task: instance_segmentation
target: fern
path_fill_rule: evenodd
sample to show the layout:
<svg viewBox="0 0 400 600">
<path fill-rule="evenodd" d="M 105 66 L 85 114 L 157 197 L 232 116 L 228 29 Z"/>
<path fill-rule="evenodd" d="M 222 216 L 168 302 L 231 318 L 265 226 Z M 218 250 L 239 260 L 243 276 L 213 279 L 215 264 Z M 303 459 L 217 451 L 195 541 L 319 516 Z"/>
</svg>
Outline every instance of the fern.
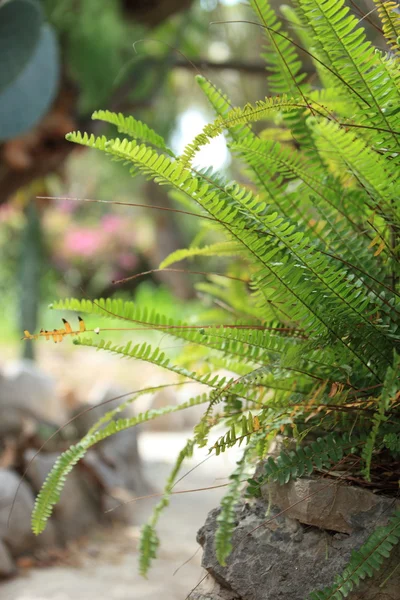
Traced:
<svg viewBox="0 0 400 600">
<path fill-rule="evenodd" d="M 394 50 L 400 50 L 400 16 L 398 12 L 398 3 L 391 1 L 373 0 L 377 7 L 378 14 L 382 22 L 384 35 L 387 41 Z"/>
<path fill-rule="evenodd" d="M 303 96 L 303 90 L 307 92 L 309 86 L 302 84 L 306 76 L 302 71 L 302 66 L 298 56 L 289 36 L 287 34 L 283 37 L 276 34 L 282 29 L 282 24 L 278 19 L 270 4 L 267 0 L 250 0 L 250 3 L 257 17 L 265 28 L 265 32 L 268 42 L 267 50 L 261 55 L 265 58 L 268 68 L 273 72 L 268 78 L 269 86 L 272 92 L 276 94 L 286 93 L 293 96 Z"/>
<path fill-rule="evenodd" d="M 299 0 L 299 4 L 316 34 L 336 72 L 341 75 L 348 87 L 348 92 L 360 107 L 360 117 L 363 110 L 371 123 L 383 130 L 376 134 L 377 145 L 389 144 L 393 148 L 398 147 L 398 140 L 393 130 L 392 121 L 380 109 L 394 92 L 392 81 L 388 79 L 384 70 L 374 54 L 372 45 L 366 40 L 365 31 L 357 26 L 357 21 L 354 16 L 348 14 L 349 10 L 344 5 L 344 0 Z"/>
<path fill-rule="evenodd" d="M 118 114 L 108 111 L 99 110 L 94 112 L 91 119 L 100 120 L 115 125 L 120 133 L 124 133 L 134 138 L 151 144 L 164 151 L 171 156 L 174 156 L 173 151 L 167 147 L 163 138 L 152 129 L 142 122 L 136 119 L 132 116 L 126 117 L 121 113 Z"/>
<path fill-rule="evenodd" d="M 88 434 L 77 444 L 72 446 L 57 459 L 46 479 L 36 500 L 32 516 L 32 529 L 35 534 L 39 534 L 44 530 L 53 510 L 53 506 L 58 502 L 67 476 L 75 465 L 82 459 L 90 447 L 107 438 L 119 432 L 164 415 L 182 410 L 207 402 L 207 394 L 202 394 L 179 405 L 163 407 L 162 409 L 151 409 L 134 417 L 114 420 L 100 430 Z"/>
<path fill-rule="evenodd" d="M 232 378 L 226 381 L 226 377 L 220 377 L 211 373 L 200 375 L 194 371 L 190 371 L 172 363 L 159 348 L 153 349 L 151 345 L 145 342 L 132 347 L 132 343 L 128 342 L 125 346 L 113 346 L 110 341 L 106 342 L 102 340 L 96 344 L 90 339 L 83 339 L 73 342 L 79 345 L 94 347 L 99 350 L 103 349 L 121 356 L 143 360 L 168 370 L 176 374 L 210 387 L 214 388 L 215 392 L 212 396 L 214 403 L 227 389 L 231 393 L 251 398 L 251 394 L 246 394 L 250 381 L 248 376 L 246 382 Z"/>
<path fill-rule="evenodd" d="M 226 566 L 226 560 L 233 548 L 231 538 L 236 525 L 235 507 L 240 498 L 242 486 L 242 477 L 246 467 L 247 452 L 245 451 L 242 457 L 238 462 L 235 470 L 231 475 L 228 490 L 221 501 L 221 507 L 220 512 L 217 518 L 218 527 L 215 534 L 215 547 L 217 560 L 222 566 Z"/>
<path fill-rule="evenodd" d="M 383 439 L 383 443 L 385 447 L 391 451 L 394 455 L 400 455 L 400 434 L 397 434 L 393 432 L 393 433 L 386 434 Z"/>
<path fill-rule="evenodd" d="M 293 111 L 297 109 L 299 103 L 294 99 L 283 96 L 279 98 L 266 98 L 265 101 L 258 101 L 255 106 L 248 104 L 243 108 L 238 107 L 231 110 L 223 117 L 218 117 L 214 122 L 204 127 L 203 132 L 198 135 L 185 149 L 180 158 L 181 163 L 186 166 L 190 164 L 197 151 L 203 146 L 207 144 L 214 138 L 221 134 L 225 129 L 247 125 L 248 123 L 270 118 L 275 115 L 280 111 Z"/>
<path fill-rule="evenodd" d="M 318 438 L 316 441 L 290 452 L 282 450 L 280 454 L 276 459 L 269 457 L 264 465 L 264 474 L 256 479 L 249 479 L 248 495 L 258 495 L 258 489 L 269 481 L 277 482 L 282 485 L 287 483 L 292 479 L 296 479 L 305 475 L 311 475 L 315 469 L 329 469 L 332 465 L 337 463 L 342 459 L 345 454 L 353 453 L 354 449 L 361 442 L 353 440 L 350 440 L 348 436 L 338 437 L 331 434 L 323 438 Z"/>
<path fill-rule="evenodd" d="M 175 464 L 166 483 L 162 497 L 154 510 L 149 522 L 144 525 L 141 532 L 139 547 L 140 556 L 139 561 L 139 571 L 141 575 L 146 576 L 151 564 L 152 559 L 156 558 L 156 551 L 159 544 L 159 540 L 155 530 L 155 527 L 162 512 L 168 505 L 172 490 L 176 482 L 176 478 L 181 468 L 183 461 L 193 454 L 194 441 L 189 439 L 179 454 Z"/>
<path fill-rule="evenodd" d="M 381 397 L 380 398 L 378 404 L 378 409 L 375 414 L 372 421 L 372 429 L 364 448 L 362 456 L 365 462 L 365 468 L 363 472 L 365 479 L 370 481 L 370 475 L 372 456 L 379 431 L 382 423 L 384 423 L 387 419 L 386 414 L 390 407 L 392 399 L 394 399 L 400 388 L 400 384 L 398 376 L 398 372 L 400 363 L 400 356 L 395 354 L 394 359 L 393 368 L 388 368 L 385 379 Z"/>
<path fill-rule="evenodd" d="M 159 268 L 163 269 L 170 266 L 172 264 L 188 258 L 192 258 L 198 256 L 233 256 L 238 253 L 238 247 L 231 243 L 220 242 L 211 245 L 198 248 L 194 247 L 176 250 L 163 260 Z"/>
<path fill-rule="evenodd" d="M 216 455 L 225 452 L 227 448 L 230 448 L 237 444 L 240 446 L 244 440 L 248 444 L 252 435 L 260 432 L 260 425 L 258 416 L 253 417 L 252 413 L 250 411 L 248 415 L 243 415 L 241 419 L 237 424 L 240 428 L 238 433 L 237 433 L 235 424 L 233 423 L 227 433 L 220 437 L 213 445 L 210 449 L 210 452 L 215 451 Z"/>
<path fill-rule="evenodd" d="M 235 108 L 227 96 L 204 77 L 195 78 L 217 116 L 177 157 L 156 132 L 135 118 L 98 110 L 93 116 L 114 125 L 121 136 L 108 139 L 74 131 L 66 137 L 71 141 L 107 154 L 111 159 L 123 161 L 132 171 L 169 188 L 172 196 L 201 218 L 204 226 L 188 249 L 178 249 L 161 263 L 162 268 L 181 260 L 202 257 L 235 257 L 224 277 L 211 273 L 196 287 L 212 306 L 186 324 L 120 299 L 66 300 L 54 303 L 54 308 L 121 320 L 129 331 L 152 328 L 184 342 L 183 354 L 173 360 L 149 343 L 116 344 L 109 340 L 79 339 L 76 343 L 132 359 L 143 360 L 174 373 L 183 383 L 196 382 L 207 386 L 208 392 L 178 407 L 145 413 L 133 419 L 117 419 L 118 410 L 110 411 L 79 443 L 68 450 L 56 463 L 36 503 L 33 530 L 41 532 L 58 498 L 66 475 L 91 445 L 117 431 L 168 412 L 204 403 L 204 413 L 178 458 L 153 517 L 142 529 L 140 568 L 145 575 L 159 545 L 156 526 L 160 512 L 167 505 L 181 464 L 195 444 L 204 448 L 216 424 L 224 429 L 209 450 L 219 454 L 239 445 L 245 449 L 222 503 L 216 542 L 218 559 L 225 564 L 232 547 L 235 505 L 242 492 L 241 478 L 249 465 L 265 456 L 268 443 L 279 432 L 285 441 L 296 442 L 296 450 L 283 450 L 277 458 L 268 457 L 261 476 L 248 480 L 247 496 L 259 496 L 261 486 L 271 480 L 283 485 L 290 480 L 331 469 L 343 459 L 353 479 L 363 479 L 365 485 L 375 485 L 383 462 L 391 473 L 400 453 L 399 438 L 400 273 L 399 146 L 400 131 L 399 18 L 393 2 L 375 2 L 391 52 L 376 50 L 343 0 L 294 0 L 294 8 L 282 8 L 314 65 L 317 78 L 306 80 L 298 56 L 297 45 L 267 0 L 250 0 L 265 37 L 264 57 L 269 71 L 269 96 L 258 102 Z M 352 557 L 349 565 L 330 589 L 313 592 L 312 600 L 343 599 L 364 577 L 373 575 L 399 539 L 399 514 L 385 528 L 377 529 Z M 230 182 L 210 169 L 195 168 L 196 152 L 220 134 L 226 134 L 230 150 L 245 164 L 245 183 Z M 256 134 L 254 124 L 264 122 L 264 130 Z M 85 333 L 107 333 L 106 326 Z M 385 492 L 386 479 L 379 482 Z M 34 340 L 42 334 L 28 334 Z"/>
</svg>

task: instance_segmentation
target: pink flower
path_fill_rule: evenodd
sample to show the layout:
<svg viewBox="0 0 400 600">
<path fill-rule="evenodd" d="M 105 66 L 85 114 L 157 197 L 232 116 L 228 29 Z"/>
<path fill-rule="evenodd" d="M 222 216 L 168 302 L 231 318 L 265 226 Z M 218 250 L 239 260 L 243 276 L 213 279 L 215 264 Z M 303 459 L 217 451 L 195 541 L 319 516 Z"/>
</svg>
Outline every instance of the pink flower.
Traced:
<svg viewBox="0 0 400 600">
<path fill-rule="evenodd" d="M 133 254 L 126 252 L 119 254 L 117 260 L 119 266 L 124 269 L 127 270 L 133 269 L 136 265 L 138 261 L 136 256 Z"/>
<path fill-rule="evenodd" d="M 121 227 L 123 223 L 122 219 L 118 215 L 108 214 L 103 216 L 101 220 L 101 226 L 103 230 L 108 233 L 116 233 Z"/>
<path fill-rule="evenodd" d="M 74 202 L 73 200 L 64 199 L 60 201 L 59 200 L 57 207 L 58 211 L 65 214 L 72 214 L 77 211 L 79 207 L 79 203 L 78 202 Z"/>
<path fill-rule="evenodd" d="M 88 257 L 93 256 L 100 248 L 102 244 L 102 240 L 101 233 L 95 230 L 87 228 L 81 228 L 79 229 L 74 229 L 67 231 L 64 241 L 64 246 L 67 251 L 72 254 Z"/>
</svg>

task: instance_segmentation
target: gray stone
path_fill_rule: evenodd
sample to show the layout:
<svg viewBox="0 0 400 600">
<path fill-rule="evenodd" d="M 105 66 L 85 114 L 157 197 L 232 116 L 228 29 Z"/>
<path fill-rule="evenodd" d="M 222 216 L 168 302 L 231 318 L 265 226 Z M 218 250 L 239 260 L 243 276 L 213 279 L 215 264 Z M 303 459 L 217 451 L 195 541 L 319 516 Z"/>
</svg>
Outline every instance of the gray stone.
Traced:
<svg viewBox="0 0 400 600">
<path fill-rule="evenodd" d="M 312 591 L 332 585 L 335 575 L 341 572 L 348 562 L 352 550 L 359 547 L 367 538 L 371 530 L 362 529 L 354 530 L 353 535 L 337 534 L 310 526 L 306 526 L 293 519 L 278 515 L 279 509 L 273 508 L 266 518 L 267 505 L 260 501 L 253 505 L 241 504 L 236 509 L 236 525 L 233 537 L 233 550 L 224 568 L 219 564 L 215 556 L 214 539 L 219 509 L 213 510 L 209 515 L 205 524 L 198 534 L 198 541 L 203 547 L 203 566 L 223 589 L 235 594 L 242 600 L 305 600 Z M 399 562 L 400 552 L 398 548 L 375 579 L 363 583 L 358 590 L 349 596 L 349 600 L 370 600 L 389 599 L 394 600 L 399 598 L 400 574 L 394 573 L 381 590 L 379 586 Z M 220 600 L 221 596 L 220 592 L 215 595 L 198 590 L 198 594 L 203 593 L 206 600 Z"/>
<path fill-rule="evenodd" d="M 32 532 L 31 527 L 31 516 L 34 505 L 34 495 L 29 485 L 26 480 L 21 481 L 20 475 L 11 470 L 5 469 L 0 469 L 0 542 L 4 542 L 11 555 L 15 557 L 27 552 L 31 551 L 37 547 L 50 546 L 55 546 L 58 542 L 56 531 L 51 521 L 45 531 L 40 537 L 36 537 Z"/>
<path fill-rule="evenodd" d="M 94 449 L 103 464 L 93 459 L 89 459 L 100 480 L 104 481 L 105 487 L 115 487 L 124 488 L 139 494 L 149 493 L 150 487 L 144 479 L 138 447 L 138 431 L 137 426 L 115 434 L 96 445 Z M 75 420 L 78 436 L 82 437 L 105 413 L 115 408 L 129 398 L 129 394 L 119 399 L 118 397 L 124 394 L 124 390 L 118 387 L 110 385 L 104 385 L 95 388 L 89 398 L 91 410 Z M 118 418 L 128 418 L 134 415 L 133 408 L 129 407 L 117 415 Z M 79 412 L 85 408 L 81 407 Z"/>
<path fill-rule="evenodd" d="M 12 555 L 16 556 L 35 547 L 36 543 L 36 539 L 31 529 L 31 515 L 34 504 L 34 497 L 32 492 L 27 483 L 23 481 L 18 491 L 10 520 L 9 515 L 12 505 L 20 480 L 20 476 L 8 469 L 0 469 L 0 541 L 4 543 Z"/>
<path fill-rule="evenodd" d="M 134 428 L 117 433 L 103 442 L 99 450 L 100 455 L 105 462 L 114 468 L 121 482 L 121 487 L 134 492 L 140 495 L 147 493 L 152 489 L 143 476 L 142 465 L 138 450 L 137 435 Z"/>
<path fill-rule="evenodd" d="M 196 405 L 185 410 L 164 415 L 144 424 L 142 429 L 153 431 L 181 431 L 191 429 L 198 423 L 202 416 L 205 409 L 203 405 Z M 207 391 L 206 386 L 193 382 L 189 385 L 179 386 L 172 388 L 167 387 L 155 393 L 151 398 L 147 405 L 143 405 L 139 410 L 158 409 L 164 408 L 167 406 L 174 406 L 185 403 L 190 399 Z"/>
<path fill-rule="evenodd" d="M 116 408 L 129 399 L 128 391 L 130 391 L 113 384 L 98 383 L 93 387 L 87 399 L 87 402 L 83 404 L 76 409 L 75 414 L 85 411 L 82 415 L 77 417 L 74 422 L 78 437 L 82 437 L 96 422 L 108 412 Z M 133 407 L 129 406 L 122 412 L 118 414 L 118 417 L 130 417 L 134 415 Z"/>
<path fill-rule="evenodd" d="M 106 518 L 115 521 L 130 523 L 132 519 L 132 506 L 129 502 L 136 496 L 125 489 L 125 481 L 121 469 L 116 469 L 108 465 L 95 451 L 91 450 L 84 456 L 83 463 L 90 468 L 95 475 L 100 484 L 103 491 L 102 500 L 102 509 Z"/>
<path fill-rule="evenodd" d="M 65 421 L 67 416 L 62 402 L 56 392 L 56 385 L 54 379 L 49 376 L 40 369 L 34 362 L 26 360 L 9 363 L 5 366 L 0 374 L 0 407 L 4 408 L 11 407 L 14 409 L 22 409 L 25 414 L 32 414 L 36 417 L 54 423 L 61 424 Z"/>
<path fill-rule="evenodd" d="M 358 529 L 369 528 L 372 521 L 377 526 L 386 524 L 388 516 L 396 506 L 393 499 L 377 495 L 366 489 L 358 487 L 341 484 L 329 479 L 321 479 L 301 478 L 283 485 L 275 484 L 269 484 L 262 489 L 263 498 L 284 511 L 286 516 L 296 519 L 302 523 L 337 532 L 350 533 Z M 400 508 L 400 500 L 396 503 Z"/>
<path fill-rule="evenodd" d="M 96 480 L 91 476 L 91 472 L 78 464 L 71 473 L 67 476 L 65 484 L 59 500 L 54 509 L 52 520 L 62 543 L 82 535 L 98 524 L 104 516 L 101 504 L 101 492 Z M 35 491 L 38 493 L 48 473 L 60 454 L 55 453 L 43 454 L 38 455 L 31 464 L 28 473 L 29 479 Z M 27 465 L 35 453 L 30 450 L 25 452 L 24 457 Z"/>
<path fill-rule="evenodd" d="M 0 578 L 10 577 L 16 573 L 16 567 L 8 550 L 4 544 L 0 540 Z"/>
<path fill-rule="evenodd" d="M 190 600 L 240 600 L 240 597 L 236 593 L 221 586 L 212 576 L 208 574 L 204 580 L 198 588 L 195 588 L 189 596 Z"/>
<path fill-rule="evenodd" d="M 164 415 L 145 424 L 144 429 L 154 431 L 180 431 L 184 429 L 185 425 L 185 411 L 180 411 L 178 412 Z M 174 406 L 178 404 L 178 400 L 176 390 L 172 390 L 171 388 L 165 388 L 154 394 L 151 403 L 151 409 L 158 410 L 166 407 L 167 406 Z"/>
</svg>

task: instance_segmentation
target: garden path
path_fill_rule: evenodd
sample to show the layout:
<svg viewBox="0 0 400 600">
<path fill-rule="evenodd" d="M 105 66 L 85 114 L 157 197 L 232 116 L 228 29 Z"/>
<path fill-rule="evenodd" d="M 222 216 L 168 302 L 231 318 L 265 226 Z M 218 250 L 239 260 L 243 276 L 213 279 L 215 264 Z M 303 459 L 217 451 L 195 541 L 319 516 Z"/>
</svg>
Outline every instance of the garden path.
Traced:
<svg viewBox="0 0 400 600">
<path fill-rule="evenodd" d="M 98 529 L 85 539 L 73 544 L 59 565 L 46 568 L 28 568 L 22 570 L 22 574 L 14 579 L 0 585 L 0 596 L 2 600 L 116 600 L 183 600 L 203 575 L 200 552 L 174 576 L 174 571 L 192 556 L 199 547 L 196 541 L 196 532 L 203 523 L 209 510 L 215 507 L 224 492 L 224 488 L 174 496 L 160 521 L 159 531 L 161 542 L 159 557 L 155 562 L 147 580 L 138 575 L 138 538 L 140 526 L 149 514 L 157 499 L 147 499 L 132 505 L 132 525 L 124 527 L 117 525 L 104 529 Z M 182 447 L 187 436 L 183 433 L 146 432 L 141 436 L 141 455 L 146 457 L 144 468 L 146 477 L 155 489 L 161 489 L 176 454 Z M 219 457 L 212 457 L 191 473 L 178 485 L 176 489 L 189 489 L 225 483 L 234 463 L 234 458 L 223 455 Z M 187 471 L 207 455 L 203 448 L 187 466 Z"/>
</svg>

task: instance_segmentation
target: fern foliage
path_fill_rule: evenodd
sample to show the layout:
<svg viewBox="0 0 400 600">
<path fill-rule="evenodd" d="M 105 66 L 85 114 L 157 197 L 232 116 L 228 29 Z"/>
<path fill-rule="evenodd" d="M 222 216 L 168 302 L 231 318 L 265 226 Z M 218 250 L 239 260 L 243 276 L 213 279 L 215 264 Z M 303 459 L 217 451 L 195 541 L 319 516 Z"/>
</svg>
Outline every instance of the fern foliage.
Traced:
<svg viewBox="0 0 400 600">
<path fill-rule="evenodd" d="M 238 462 L 235 471 L 231 474 L 229 487 L 221 502 L 221 509 L 217 519 L 218 527 L 215 534 L 215 547 L 217 559 L 222 566 L 226 566 L 226 560 L 233 548 L 231 538 L 236 525 L 235 508 L 240 498 L 242 486 L 242 479 L 244 471 L 246 467 L 246 451 L 243 456 Z"/>
<path fill-rule="evenodd" d="M 185 260 L 221 260 L 220 274 L 211 273 L 198 284 L 199 293 L 219 305 L 217 310 L 208 309 L 184 323 L 122 299 L 68 300 L 54 302 L 53 309 L 89 314 L 99 320 L 96 329 L 86 331 L 75 343 L 130 359 L 147 361 L 174 374 L 178 383 L 194 381 L 204 386 L 204 393 L 179 405 L 121 420 L 113 410 L 57 461 L 37 500 L 33 520 L 34 532 L 42 531 L 61 492 L 66 475 L 92 445 L 118 431 L 162 414 L 204 403 L 204 412 L 177 460 L 153 517 L 142 529 L 140 570 L 146 574 L 159 545 L 156 529 L 158 517 L 168 503 L 181 465 L 196 445 L 219 454 L 239 445 L 244 450 L 221 505 L 216 542 L 218 559 L 225 565 L 232 547 L 235 508 L 250 466 L 261 457 L 265 463 L 261 474 L 248 479 L 247 496 L 259 496 L 261 486 L 271 480 L 283 485 L 292 479 L 333 470 L 389 495 L 398 492 L 398 464 L 400 453 L 400 202 L 400 137 L 399 16 L 394 2 L 374 0 L 390 52 L 376 49 L 344 0 L 293 0 L 293 7 L 282 7 L 283 21 L 268 0 L 249 0 L 263 33 L 269 93 L 265 100 L 234 107 L 226 94 L 204 77 L 195 77 L 216 115 L 177 157 L 162 137 L 136 118 L 99 110 L 92 116 L 117 128 L 112 138 L 73 131 L 66 139 L 124 162 L 133 172 L 164 186 L 199 218 L 200 230 L 190 248 L 177 250 L 162 261 L 161 268 Z M 313 592 L 312 600 L 342 600 L 366 577 L 372 576 L 400 539 L 398 512 L 386 527 L 377 529 L 351 559 L 349 565 L 329 589 Z M 196 153 L 218 135 L 225 134 L 230 150 L 244 166 L 244 176 L 233 182 L 209 169 L 196 168 Z M 149 343 L 135 341 L 135 329 L 159 331 L 184 343 L 183 353 L 173 357 Z M 119 319 L 131 341 L 116 344 L 107 328 L 108 318 Z M 314 66 L 312 77 L 303 72 L 298 50 L 302 44 Z M 283 451 L 275 458 L 267 456 L 269 444 L 278 433 L 283 439 Z M 287 21 L 295 25 L 300 43 L 294 40 Z"/>
<path fill-rule="evenodd" d="M 258 496 L 260 487 L 269 481 L 273 481 L 283 485 L 292 479 L 296 479 L 305 475 L 311 475 L 315 469 L 320 470 L 329 468 L 340 461 L 346 453 L 348 454 L 352 453 L 359 443 L 354 440 L 350 440 L 348 436 L 343 436 L 341 439 L 331 434 L 323 438 L 319 438 L 315 441 L 309 444 L 292 451 L 288 451 L 282 450 L 278 457 L 275 459 L 270 456 L 264 464 L 264 474 L 256 479 L 249 479 L 248 495 L 253 495 Z"/>
<path fill-rule="evenodd" d="M 162 497 L 154 510 L 149 522 L 144 525 L 141 531 L 141 535 L 139 547 L 140 549 L 139 570 L 141 575 L 146 576 L 151 565 L 151 561 L 156 557 L 156 551 L 159 545 L 159 540 L 155 528 L 158 520 L 163 510 L 168 506 L 172 490 L 176 482 L 176 478 L 180 470 L 185 459 L 193 455 L 194 440 L 189 439 L 179 454 L 175 464 L 166 483 Z"/>
<path fill-rule="evenodd" d="M 173 156 L 174 154 L 172 150 L 167 147 L 163 138 L 144 123 L 136 119 L 132 116 L 126 117 L 121 113 L 117 114 L 109 111 L 98 110 L 93 113 L 92 118 L 96 120 L 100 120 L 111 124 L 117 127 L 118 132 L 129 135 L 131 137 L 153 145 L 158 148 Z"/>
<path fill-rule="evenodd" d="M 100 429 L 96 429 L 97 423 L 79 443 L 71 447 L 58 458 L 47 477 L 36 500 L 32 518 L 32 528 L 35 535 L 40 533 L 45 529 L 46 524 L 52 513 L 54 505 L 58 502 L 67 476 L 72 469 L 83 457 L 89 448 L 103 440 L 119 432 L 156 418 L 160 416 L 189 408 L 190 407 L 207 402 L 207 396 L 204 394 L 191 399 L 179 405 L 169 406 L 158 409 L 152 409 L 131 418 L 112 419 L 113 414 L 109 414 L 108 424 L 104 424 L 103 417 L 98 424 Z M 153 388 L 148 388 L 140 393 L 150 393 Z M 115 411 L 120 411 L 120 406 Z"/>
</svg>

